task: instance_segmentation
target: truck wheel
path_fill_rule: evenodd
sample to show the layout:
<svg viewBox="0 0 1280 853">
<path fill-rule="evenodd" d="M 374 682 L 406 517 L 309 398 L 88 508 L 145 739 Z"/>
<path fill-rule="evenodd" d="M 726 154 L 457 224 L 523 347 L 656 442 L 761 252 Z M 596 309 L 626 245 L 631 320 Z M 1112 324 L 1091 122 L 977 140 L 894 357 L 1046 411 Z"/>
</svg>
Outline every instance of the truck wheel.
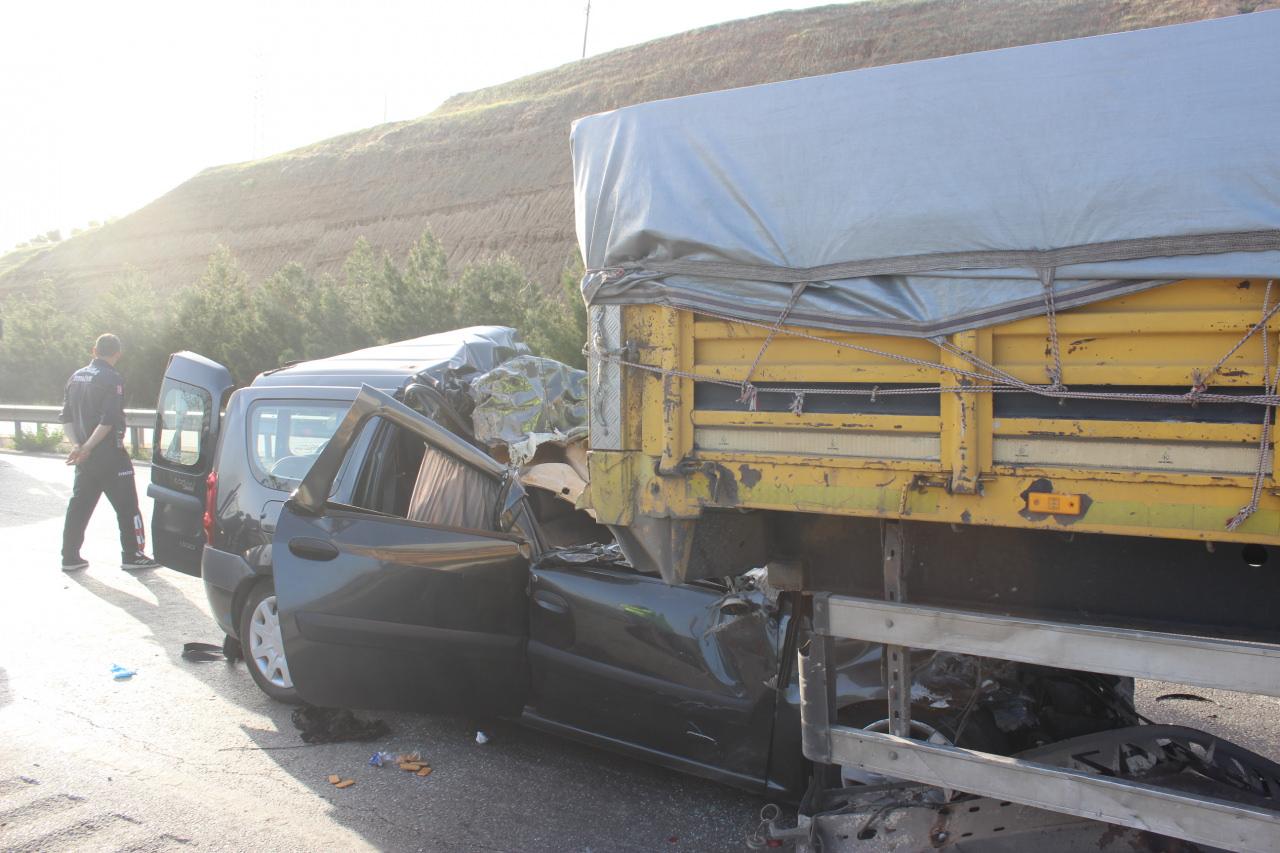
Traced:
<svg viewBox="0 0 1280 853">
<path fill-rule="evenodd" d="M 299 704 L 301 700 L 293 685 L 283 647 L 276 597 L 272 581 L 264 579 L 250 591 L 240 615 L 240 640 L 245 661 L 251 676 L 259 688 L 272 699 L 287 704 Z"/>
</svg>

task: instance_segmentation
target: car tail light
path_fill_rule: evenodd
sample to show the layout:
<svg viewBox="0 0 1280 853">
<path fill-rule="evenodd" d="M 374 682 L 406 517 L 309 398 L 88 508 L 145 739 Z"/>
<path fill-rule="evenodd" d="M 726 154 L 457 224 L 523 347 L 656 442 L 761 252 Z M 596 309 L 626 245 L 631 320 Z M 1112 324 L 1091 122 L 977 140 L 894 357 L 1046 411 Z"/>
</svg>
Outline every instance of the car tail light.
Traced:
<svg viewBox="0 0 1280 853">
<path fill-rule="evenodd" d="M 203 526 L 206 542 L 211 545 L 214 543 L 214 531 L 216 515 L 218 477 L 216 470 L 210 472 L 206 479 L 206 490 L 205 511 L 203 517 Z"/>
</svg>

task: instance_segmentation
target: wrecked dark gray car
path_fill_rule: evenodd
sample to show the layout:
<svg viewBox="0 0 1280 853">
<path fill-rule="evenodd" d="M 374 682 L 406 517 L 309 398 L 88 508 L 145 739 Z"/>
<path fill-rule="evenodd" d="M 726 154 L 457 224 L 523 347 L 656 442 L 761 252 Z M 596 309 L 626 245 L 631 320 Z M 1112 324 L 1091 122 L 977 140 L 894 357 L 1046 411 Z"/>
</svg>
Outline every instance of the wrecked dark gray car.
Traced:
<svg viewBox="0 0 1280 853">
<path fill-rule="evenodd" d="M 529 355 L 511 329 L 469 329 L 292 367 L 260 378 L 217 406 L 231 383 L 224 369 L 193 354 L 175 356 L 166 375 L 152 494 L 157 498 L 155 540 L 168 565 L 202 572 L 216 619 L 244 648 L 250 672 L 268 696 L 332 707 L 432 711 L 512 718 L 539 728 L 782 799 L 799 798 L 811 775 L 801 750 L 796 654 L 810 639 L 801 595 L 784 589 L 785 571 L 758 569 L 743 575 L 672 586 L 629 565 L 605 528 L 575 506 L 586 472 L 577 423 L 586 414 L 580 373 Z M 1122 681 L 941 653 L 914 658 L 913 719 L 918 735 L 1005 753 L 1136 721 Z M 881 727 L 886 707 L 879 645 L 844 641 L 836 647 L 841 716 L 852 725 Z M 878 781 L 850 770 L 844 782 Z"/>
<path fill-rule="evenodd" d="M 673 586 L 629 567 L 603 529 L 554 493 L 524 486 L 510 468 L 421 413 L 374 388 L 364 388 L 280 517 L 274 540 L 275 575 L 284 645 L 298 694 L 314 704 L 375 709 L 407 709 L 501 716 L 761 792 L 798 796 L 809 773 L 800 749 L 796 649 L 809 639 L 798 595 L 770 588 L 766 569 L 735 578 Z M 922 734 L 1009 753 L 1086 731 L 1137 722 L 1116 680 L 951 655 L 924 654 L 915 662 L 915 695 Z M 851 642 L 841 647 L 838 686 L 846 719 L 860 725 L 878 725 L 884 709 L 880 647 Z M 384 430 L 365 505 L 340 504 L 328 497 L 356 439 L 372 421 Z M 404 480 L 403 489 L 378 488 L 385 479 Z"/>
</svg>

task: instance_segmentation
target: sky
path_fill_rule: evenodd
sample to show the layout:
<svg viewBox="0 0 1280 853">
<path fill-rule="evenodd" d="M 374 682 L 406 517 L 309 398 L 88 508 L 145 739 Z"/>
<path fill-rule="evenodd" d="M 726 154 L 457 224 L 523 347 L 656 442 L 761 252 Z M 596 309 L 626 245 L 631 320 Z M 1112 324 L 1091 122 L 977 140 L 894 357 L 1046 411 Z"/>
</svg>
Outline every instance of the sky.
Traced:
<svg viewBox="0 0 1280 853">
<path fill-rule="evenodd" d="M 208 166 L 252 159 L 379 123 L 425 115 L 454 93 L 478 89 L 581 58 L 586 0 L 468 0 L 461 2 L 390 0 L 255 0 L 163 0 L 47 0 L 0 6 L 0 252 L 54 228 L 68 236 L 72 229 L 132 212 Z M 793 0 L 591 0 L 587 56 L 707 25 L 783 9 L 823 4 Z"/>
</svg>

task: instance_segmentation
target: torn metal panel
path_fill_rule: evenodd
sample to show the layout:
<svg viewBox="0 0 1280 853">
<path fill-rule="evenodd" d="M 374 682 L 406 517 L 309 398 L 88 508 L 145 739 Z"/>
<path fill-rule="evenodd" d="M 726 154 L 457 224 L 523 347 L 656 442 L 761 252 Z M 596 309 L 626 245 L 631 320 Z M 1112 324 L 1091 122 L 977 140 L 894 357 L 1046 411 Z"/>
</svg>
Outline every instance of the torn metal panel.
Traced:
<svg viewBox="0 0 1280 853">
<path fill-rule="evenodd" d="M 524 355 L 509 360 L 470 381 L 468 391 L 475 405 L 471 415 L 477 440 L 489 446 L 506 445 L 512 463 L 519 465 L 530 460 L 539 445 L 547 441 L 566 442 L 586 432 L 587 418 L 586 373 L 553 360 L 530 355 Z"/>
</svg>

